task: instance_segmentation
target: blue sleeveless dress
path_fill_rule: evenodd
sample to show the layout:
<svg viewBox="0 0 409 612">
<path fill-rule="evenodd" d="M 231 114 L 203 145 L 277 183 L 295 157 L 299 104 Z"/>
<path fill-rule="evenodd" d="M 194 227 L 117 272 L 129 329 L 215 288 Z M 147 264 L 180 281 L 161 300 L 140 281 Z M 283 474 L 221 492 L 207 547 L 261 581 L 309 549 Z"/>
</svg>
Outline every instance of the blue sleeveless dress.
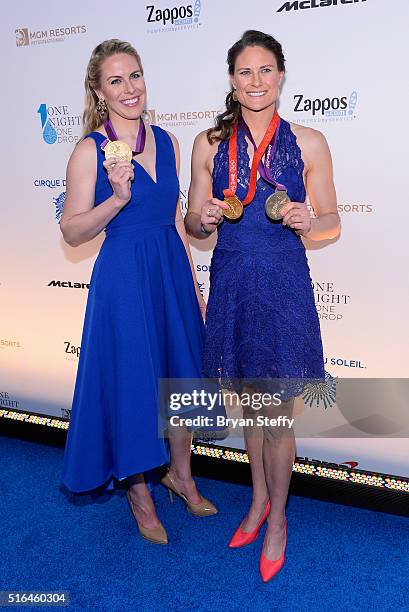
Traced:
<svg viewBox="0 0 409 612">
<path fill-rule="evenodd" d="M 89 491 L 103 485 L 107 489 L 114 489 L 113 477 L 121 480 L 133 474 L 148 471 L 169 461 L 166 441 L 158 433 L 158 378 L 201 377 L 204 328 L 187 254 L 175 226 L 175 217 L 179 188 L 174 151 L 171 139 L 162 128 L 152 126 L 156 143 L 156 183 L 135 160 L 131 200 L 106 226 L 106 236 L 93 268 L 83 330 L 79 363 L 63 465 L 62 482 L 73 492 Z M 104 155 L 100 147 L 105 138 L 101 133 L 93 132 L 87 136 L 95 141 L 97 153 L 97 178 L 95 192 L 95 207 L 113 194 L 103 165 Z"/>
<path fill-rule="evenodd" d="M 283 400 L 300 394 L 307 381 L 324 378 L 323 354 L 319 323 L 305 250 L 302 240 L 292 229 L 282 225 L 281 221 L 271 221 L 266 215 L 264 209 L 265 200 L 275 189 L 259 177 L 254 200 L 244 208 L 243 216 L 235 222 L 225 219 L 218 229 L 218 241 L 213 253 L 210 270 L 210 289 L 206 318 L 206 335 L 204 353 L 204 370 L 207 375 L 221 378 L 224 387 L 238 391 L 247 383 L 266 390 L 279 390 L 268 380 L 279 379 Z M 306 195 L 303 179 L 303 164 L 301 153 L 289 123 L 281 119 L 272 166 L 273 176 L 277 182 L 285 185 L 292 201 L 305 202 Z M 223 191 L 228 185 L 228 140 L 220 142 L 214 159 L 213 180 L 213 196 L 223 200 Z M 238 129 L 238 176 L 237 195 L 242 201 L 248 192 L 250 170 L 247 143 L 243 130 Z"/>
</svg>

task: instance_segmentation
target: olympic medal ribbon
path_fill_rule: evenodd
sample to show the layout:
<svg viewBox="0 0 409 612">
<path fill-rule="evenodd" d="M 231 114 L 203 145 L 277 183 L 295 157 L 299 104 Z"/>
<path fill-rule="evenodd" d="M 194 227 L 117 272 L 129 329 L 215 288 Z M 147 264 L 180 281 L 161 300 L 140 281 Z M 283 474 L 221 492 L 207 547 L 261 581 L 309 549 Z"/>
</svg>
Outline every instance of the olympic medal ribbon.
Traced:
<svg viewBox="0 0 409 612">
<path fill-rule="evenodd" d="M 267 146 L 265 153 L 265 162 L 264 164 L 261 158 L 258 168 L 261 177 L 277 189 L 282 190 L 286 190 L 285 186 L 274 180 L 272 173 L 272 164 L 277 144 L 281 120 L 279 117 L 279 123 L 273 137 Z M 239 127 L 241 127 L 253 145 L 256 152 L 257 146 L 249 128 L 241 115 L 239 121 Z"/>
<path fill-rule="evenodd" d="M 136 141 L 135 148 L 132 152 L 132 156 L 142 153 L 144 149 L 146 140 L 146 129 L 142 118 L 140 118 L 140 122 Z M 118 137 L 113 126 L 111 120 L 104 121 L 104 127 L 107 133 L 108 137 L 101 145 L 101 149 L 105 149 L 106 144 L 110 141 L 118 141 Z"/>
<path fill-rule="evenodd" d="M 229 188 L 223 190 L 224 201 L 229 207 L 228 209 L 224 209 L 223 214 L 226 217 L 231 220 L 236 220 L 240 218 L 243 213 L 243 204 L 236 194 L 237 182 L 237 126 L 236 123 L 233 127 L 233 132 L 229 140 L 229 155 L 228 159 L 229 181 Z"/>
<path fill-rule="evenodd" d="M 265 205 L 265 210 L 266 214 L 271 220 L 276 221 L 280 220 L 283 216 L 281 212 L 285 204 L 290 201 L 285 185 L 279 183 L 273 178 L 272 169 L 273 160 L 277 144 L 281 120 L 273 137 L 268 145 L 265 154 L 265 159 L 264 164 L 261 160 L 258 169 L 260 174 L 264 180 L 275 187 L 275 191 L 266 198 Z M 253 145 L 255 150 L 257 149 L 256 144 L 249 128 L 244 120 L 240 115 L 239 124 Z"/>
<path fill-rule="evenodd" d="M 272 140 L 280 122 L 280 118 L 276 110 L 268 127 L 259 147 L 256 147 L 254 153 L 250 173 L 250 178 L 249 189 L 247 195 L 243 201 L 243 205 L 250 203 L 253 199 L 256 191 L 257 173 L 261 160 L 269 144 Z"/>
</svg>

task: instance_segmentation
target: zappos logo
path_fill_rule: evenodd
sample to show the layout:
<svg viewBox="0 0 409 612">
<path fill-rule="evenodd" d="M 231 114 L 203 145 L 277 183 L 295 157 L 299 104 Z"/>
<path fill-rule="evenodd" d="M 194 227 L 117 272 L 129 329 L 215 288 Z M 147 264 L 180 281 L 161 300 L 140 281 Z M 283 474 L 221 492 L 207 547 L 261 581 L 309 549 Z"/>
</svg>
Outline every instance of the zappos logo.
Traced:
<svg viewBox="0 0 409 612">
<path fill-rule="evenodd" d="M 307 115 L 305 118 L 302 114 L 298 119 L 300 123 L 319 122 L 324 122 L 346 120 L 352 120 L 356 118 L 355 111 L 357 104 L 358 96 L 357 91 L 353 90 L 349 96 L 320 98 L 309 98 L 301 94 L 295 94 L 293 97 L 295 105 L 293 109 L 294 113 L 301 113 Z"/>
<path fill-rule="evenodd" d="M 196 0 L 191 4 L 162 8 L 158 8 L 154 5 L 149 5 L 145 6 L 147 13 L 146 19 L 151 28 L 147 29 L 149 33 L 158 33 L 166 31 L 174 31 L 184 29 L 194 29 L 202 25 L 199 21 L 201 10 L 201 0 Z"/>
<path fill-rule="evenodd" d="M 40 116 L 43 140 L 48 144 L 75 143 L 80 139 L 81 120 L 81 116 L 71 114 L 67 105 L 49 106 L 42 102 L 37 111 Z"/>
<path fill-rule="evenodd" d="M 80 354 L 81 346 L 77 346 L 72 343 L 69 341 L 64 341 L 65 349 L 64 353 L 68 355 L 69 356 L 65 358 L 69 360 L 73 359 L 79 359 Z"/>
</svg>

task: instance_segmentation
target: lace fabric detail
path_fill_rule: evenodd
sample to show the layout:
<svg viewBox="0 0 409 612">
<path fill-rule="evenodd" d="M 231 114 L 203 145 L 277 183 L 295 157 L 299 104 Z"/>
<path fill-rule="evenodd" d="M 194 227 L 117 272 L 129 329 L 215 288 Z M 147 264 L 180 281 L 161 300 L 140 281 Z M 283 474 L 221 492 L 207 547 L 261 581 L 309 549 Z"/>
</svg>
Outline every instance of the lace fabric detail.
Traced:
<svg viewBox="0 0 409 612">
<path fill-rule="evenodd" d="M 277 144 L 272 162 L 272 174 L 275 181 L 285 184 L 291 200 L 304 202 L 306 195 L 303 179 L 304 165 L 295 135 L 292 131 L 289 123 L 281 118 L 278 130 L 277 139 Z M 214 195 L 223 200 L 223 189 L 228 186 L 228 140 L 221 141 L 215 155 L 212 175 Z M 238 190 L 243 190 L 245 195 L 248 191 L 250 175 L 250 157 L 248 151 L 248 143 L 242 130 L 238 129 Z M 273 188 L 262 179 L 258 179 L 257 184 L 261 183 L 273 192 Z M 286 182 L 280 180 L 284 175 Z"/>
<path fill-rule="evenodd" d="M 323 354 L 318 316 L 316 311 L 308 264 L 303 243 L 296 233 L 279 222 L 273 222 L 265 215 L 264 206 L 265 200 L 275 189 L 259 177 L 254 200 L 245 208 L 242 218 L 236 221 L 224 220 L 218 231 L 218 241 L 213 254 L 210 271 L 210 291 L 207 309 L 204 360 L 204 372 L 209 376 L 221 378 L 225 387 L 239 391 L 243 384 L 253 384 L 267 390 L 276 390 L 276 379 L 285 380 L 283 399 L 298 395 L 309 381 L 324 378 Z M 299 147 L 288 123 L 281 120 L 272 167 L 274 180 L 285 185 L 292 201 L 304 201 L 303 163 Z M 223 199 L 223 190 L 228 184 L 228 141 L 222 141 L 214 158 L 213 185 L 214 196 Z M 243 200 L 248 191 L 250 170 L 246 138 L 240 129 L 238 135 L 238 176 L 237 195 Z"/>
<path fill-rule="evenodd" d="M 272 221 L 265 214 L 265 202 L 268 196 L 276 189 L 261 177 L 257 180 L 255 196 L 252 201 L 244 207 L 244 212 L 241 218 L 236 221 L 224 220 L 218 230 L 218 239 L 216 250 L 220 248 L 239 251 L 272 253 L 304 248 L 302 241 L 294 231 L 282 225 L 281 221 Z M 274 179 L 286 186 L 291 201 L 305 201 L 305 190 L 303 180 L 303 165 L 301 153 L 288 123 L 281 120 L 277 137 L 277 142 L 272 163 L 272 171 Z M 229 182 L 228 169 L 228 141 L 224 141 L 219 144 L 218 150 L 214 158 L 213 181 L 213 193 L 216 198 L 223 199 L 223 189 L 227 187 Z M 238 135 L 238 181 L 236 193 L 242 201 L 248 193 L 250 175 L 249 154 L 247 148 L 247 142 L 243 131 L 239 128 Z"/>
</svg>

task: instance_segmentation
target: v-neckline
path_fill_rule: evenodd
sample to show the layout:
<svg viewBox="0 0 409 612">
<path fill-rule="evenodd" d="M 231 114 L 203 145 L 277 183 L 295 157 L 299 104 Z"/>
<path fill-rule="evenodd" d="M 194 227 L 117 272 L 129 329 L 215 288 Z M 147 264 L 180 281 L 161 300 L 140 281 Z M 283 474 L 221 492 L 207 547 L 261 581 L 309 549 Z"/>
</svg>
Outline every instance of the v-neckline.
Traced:
<svg viewBox="0 0 409 612">
<path fill-rule="evenodd" d="M 155 160 L 154 165 L 155 175 L 155 179 L 154 179 L 145 167 L 136 160 L 138 159 L 132 158 L 132 162 L 133 162 L 141 168 L 155 185 L 159 184 L 158 183 L 157 157 L 157 142 L 155 132 L 155 130 L 151 127 L 155 145 L 155 150 L 154 154 Z"/>
<path fill-rule="evenodd" d="M 251 161 L 250 163 L 249 145 L 252 145 L 254 149 L 254 145 L 249 141 L 251 140 L 247 140 L 246 136 L 243 132 L 243 137 L 246 144 L 247 145 L 245 149 L 246 155 L 247 155 L 246 166 L 248 168 L 249 178 L 251 174 L 251 169 L 255 152 L 254 150 L 253 154 L 253 158 L 252 156 Z M 266 182 L 260 174 L 258 168 L 257 170 L 257 174 L 258 176 L 256 180 L 256 186 L 260 180 Z M 275 150 L 272 159 L 272 162 L 275 156 Z M 263 153 L 263 157 L 264 159 L 264 155 Z"/>
<path fill-rule="evenodd" d="M 253 158 L 251 160 L 251 164 L 250 161 L 250 157 L 248 147 L 249 144 L 253 144 L 249 141 L 248 141 L 244 133 L 243 132 L 243 137 L 246 144 L 247 145 L 245 149 L 245 155 L 247 156 L 247 160 L 245 160 L 245 165 L 248 170 L 249 182 L 250 182 L 251 169 Z M 258 177 L 256 180 L 256 188 L 258 185 L 260 180 L 264 182 L 265 184 L 265 182 L 262 176 L 260 175 L 258 169 L 257 172 Z M 253 156 L 254 158 L 254 153 Z"/>
</svg>

